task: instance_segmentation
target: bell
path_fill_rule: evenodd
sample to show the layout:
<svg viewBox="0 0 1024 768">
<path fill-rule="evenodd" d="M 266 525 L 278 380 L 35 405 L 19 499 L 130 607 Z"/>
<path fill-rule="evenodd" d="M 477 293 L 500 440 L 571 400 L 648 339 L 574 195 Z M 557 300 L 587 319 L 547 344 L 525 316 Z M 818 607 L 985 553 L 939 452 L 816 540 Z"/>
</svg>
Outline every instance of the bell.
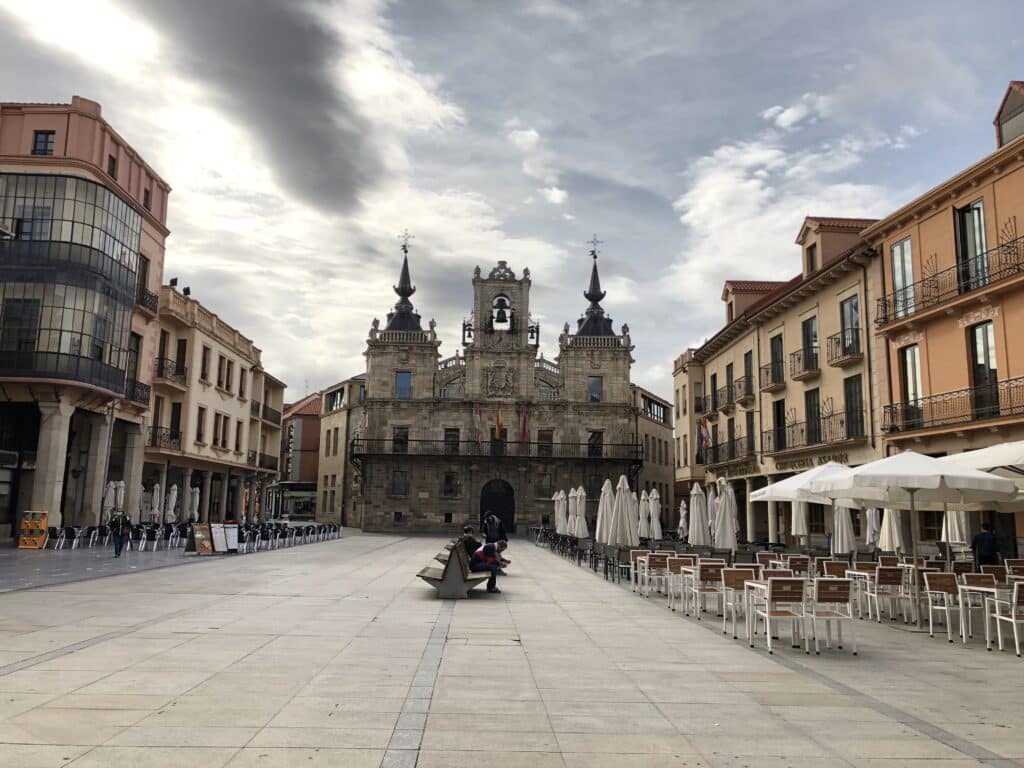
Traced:
<svg viewBox="0 0 1024 768">
<path fill-rule="evenodd" d="M 496 315 L 495 322 L 504 324 L 508 322 L 506 310 L 504 309 L 498 309 Z"/>
</svg>

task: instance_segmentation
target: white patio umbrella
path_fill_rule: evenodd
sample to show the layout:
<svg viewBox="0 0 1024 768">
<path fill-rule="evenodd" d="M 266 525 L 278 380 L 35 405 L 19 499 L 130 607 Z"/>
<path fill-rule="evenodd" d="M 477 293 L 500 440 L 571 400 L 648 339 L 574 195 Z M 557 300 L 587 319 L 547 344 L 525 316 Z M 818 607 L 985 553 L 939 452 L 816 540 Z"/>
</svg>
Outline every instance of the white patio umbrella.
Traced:
<svg viewBox="0 0 1024 768">
<path fill-rule="evenodd" d="M 601 493 L 599 499 L 597 517 L 595 525 L 595 541 L 607 545 L 610 541 L 610 526 L 612 522 L 615 495 L 613 487 L 610 479 L 606 479 L 602 485 Z"/>
<path fill-rule="evenodd" d="M 631 533 L 631 542 L 630 546 L 635 547 L 639 546 L 640 539 L 639 534 L 639 501 L 636 491 L 631 491 L 627 498 L 628 503 L 629 529 Z"/>
<path fill-rule="evenodd" d="M 551 498 L 553 506 L 552 509 L 552 516 L 556 533 L 558 532 L 559 506 L 559 497 L 560 491 L 555 491 Z"/>
<path fill-rule="evenodd" d="M 940 541 L 952 544 L 966 544 L 970 541 L 968 520 L 967 519 L 967 512 L 962 510 L 951 510 L 947 509 L 944 513 Z"/>
<path fill-rule="evenodd" d="M 115 505 L 118 510 L 123 510 L 125 495 L 125 482 L 122 480 L 115 483 Z"/>
<path fill-rule="evenodd" d="M 151 497 L 150 521 L 157 519 L 161 513 L 163 498 L 161 485 L 157 481 L 153 487 Z M 140 523 L 142 522 L 140 514 Z"/>
<path fill-rule="evenodd" d="M 856 550 L 856 540 L 854 534 L 850 509 L 835 504 L 833 511 L 832 555 L 845 555 Z"/>
<path fill-rule="evenodd" d="M 177 484 L 172 484 L 167 494 L 164 517 L 164 520 L 172 523 L 176 521 L 175 506 L 177 502 L 178 492 L 178 488 Z"/>
<path fill-rule="evenodd" d="M 809 510 L 807 501 L 792 501 L 792 535 L 800 537 L 809 537 Z"/>
<path fill-rule="evenodd" d="M 881 530 L 881 515 L 879 509 L 875 507 L 870 507 L 865 510 L 865 543 L 869 550 L 873 550 L 878 547 Z"/>
<path fill-rule="evenodd" d="M 638 535 L 640 539 L 646 539 L 650 538 L 650 505 L 648 493 L 645 489 L 641 494 L 638 507 Z"/>
<path fill-rule="evenodd" d="M 576 536 L 579 538 L 589 538 L 590 534 L 586 516 L 586 493 L 584 487 L 580 486 L 577 490 L 577 494 L 576 501 L 577 505 Z"/>
<path fill-rule="evenodd" d="M 813 482 L 847 472 L 849 468 L 842 464 L 831 461 L 766 486 L 751 493 L 750 500 L 756 502 L 800 502 L 832 505 L 832 499 L 824 494 L 814 492 L 811 488 Z M 837 503 L 851 507 L 859 506 L 855 501 L 839 499 Z"/>
<path fill-rule="evenodd" d="M 719 549 L 727 549 L 735 552 L 737 545 L 738 515 L 736 498 L 733 488 L 723 479 L 719 480 L 720 491 L 718 502 L 719 507 L 713 534 L 714 548 Z"/>
<path fill-rule="evenodd" d="M 567 499 L 564 491 L 560 490 L 556 493 L 555 510 L 555 532 L 560 535 L 565 533 L 567 512 Z"/>
<path fill-rule="evenodd" d="M 707 494 L 707 509 L 709 533 L 711 534 L 712 538 L 717 527 L 717 518 L 719 510 L 717 491 L 713 483 L 708 485 Z"/>
<path fill-rule="evenodd" d="M 878 549 L 884 552 L 906 552 L 907 550 L 902 528 L 902 516 L 899 510 L 886 508 L 883 515 L 878 543 Z"/>
<path fill-rule="evenodd" d="M 113 481 L 109 481 L 106 486 L 102 503 L 102 522 L 105 523 L 110 519 L 112 511 L 116 508 L 116 483 Z"/>
<path fill-rule="evenodd" d="M 198 487 L 191 488 L 191 520 L 196 523 L 199 519 L 199 512 L 201 492 Z"/>
<path fill-rule="evenodd" d="M 688 507 L 685 497 L 680 499 L 679 512 L 679 521 L 677 529 L 677 535 L 680 541 L 687 537 L 689 524 L 688 517 Z"/>
<path fill-rule="evenodd" d="M 625 476 L 620 476 L 616 488 L 608 538 L 608 543 L 614 546 L 627 547 L 632 546 L 633 528 L 631 531 L 629 506 L 631 506 L 629 498 L 631 494 Z"/>
<path fill-rule="evenodd" d="M 956 465 L 985 471 L 998 476 L 1013 480 L 1018 487 L 1024 490 L 1024 441 L 1016 441 L 1003 443 L 988 447 L 942 457 L 940 461 L 951 463 Z"/>
<path fill-rule="evenodd" d="M 663 536 L 661 521 L 661 502 L 660 495 L 656 489 L 652 489 L 649 495 L 650 519 L 650 538 L 653 540 L 661 540 Z"/>
<path fill-rule="evenodd" d="M 930 457 L 911 451 L 906 451 L 812 482 L 811 490 L 835 498 L 861 498 L 869 502 L 883 494 L 888 503 L 909 508 L 911 512 L 911 551 L 916 556 L 916 531 L 918 523 L 918 509 L 926 504 L 938 503 L 1006 501 L 1013 498 L 1017 489 L 1012 481 L 987 473 Z"/>
<path fill-rule="evenodd" d="M 707 504 L 705 494 L 699 483 L 695 482 L 691 491 L 688 536 L 688 541 L 691 546 L 711 546 L 710 527 L 707 511 Z"/>
</svg>

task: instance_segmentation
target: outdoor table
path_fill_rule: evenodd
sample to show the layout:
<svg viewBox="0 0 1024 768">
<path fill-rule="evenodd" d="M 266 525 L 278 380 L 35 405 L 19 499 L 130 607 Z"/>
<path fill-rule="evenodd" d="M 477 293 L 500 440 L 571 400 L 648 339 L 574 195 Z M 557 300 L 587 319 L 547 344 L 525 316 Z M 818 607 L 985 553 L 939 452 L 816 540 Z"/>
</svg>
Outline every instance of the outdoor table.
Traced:
<svg viewBox="0 0 1024 768">
<path fill-rule="evenodd" d="M 874 570 L 870 571 L 857 569 L 849 569 L 845 571 L 846 577 L 852 581 L 857 594 L 858 618 L 863 620 L 863 607 L 864 597 L 867 587 L 874 575 Z"/>
<path fill-rule="evenodd" d="M 988 611 L 986 604 L 990 600 L 998 599 L 1009 591 L 1004 587 L 994 586 L 971 586 L 962 584 L 958 586 L 960 609 L 960 631 L 963 643 L 967 644 L 967 620 L 966 611 L 970 609 L 969 598 L 970 594 L 978 594 L 982 596 L 982 605 L 986 644 L 987 648 L 990 643 L 990 627 Z"/>
</svg>

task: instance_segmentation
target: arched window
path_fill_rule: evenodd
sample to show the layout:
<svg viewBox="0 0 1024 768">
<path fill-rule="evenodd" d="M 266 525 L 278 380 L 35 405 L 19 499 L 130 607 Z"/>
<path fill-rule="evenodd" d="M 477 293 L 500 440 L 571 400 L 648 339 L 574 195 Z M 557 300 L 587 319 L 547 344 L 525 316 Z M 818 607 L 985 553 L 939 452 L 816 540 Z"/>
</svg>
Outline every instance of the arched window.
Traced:
<svg viewBox="0 0 1024 768">
<path fill-rule="evenodd" d="M 495 331 L 508 331 L 512 330 L 513 325 L 512 321 L 513 311 L 508 297 L 502 294 L 498 294 L 492 301 L 492 324 Z"/>
</svg>

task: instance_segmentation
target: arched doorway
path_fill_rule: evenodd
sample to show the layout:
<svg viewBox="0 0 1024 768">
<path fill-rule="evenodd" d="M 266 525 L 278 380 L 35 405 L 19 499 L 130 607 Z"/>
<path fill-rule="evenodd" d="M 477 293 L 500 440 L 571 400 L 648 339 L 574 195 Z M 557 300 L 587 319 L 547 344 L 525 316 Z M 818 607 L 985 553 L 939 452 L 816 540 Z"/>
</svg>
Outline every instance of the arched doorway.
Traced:
<svg viewBox="0 0 1024 768">
<path fill-rule="evenodd" d="M 507 534 L 515 533 L 515 502 L 514 491 L 511 485 L 505 481 L 496 479 L 485 484 L 481 492 L 480 503 L 480 520 L 482 521 L 491 511 L 501 519 Z"/>
</svg>

